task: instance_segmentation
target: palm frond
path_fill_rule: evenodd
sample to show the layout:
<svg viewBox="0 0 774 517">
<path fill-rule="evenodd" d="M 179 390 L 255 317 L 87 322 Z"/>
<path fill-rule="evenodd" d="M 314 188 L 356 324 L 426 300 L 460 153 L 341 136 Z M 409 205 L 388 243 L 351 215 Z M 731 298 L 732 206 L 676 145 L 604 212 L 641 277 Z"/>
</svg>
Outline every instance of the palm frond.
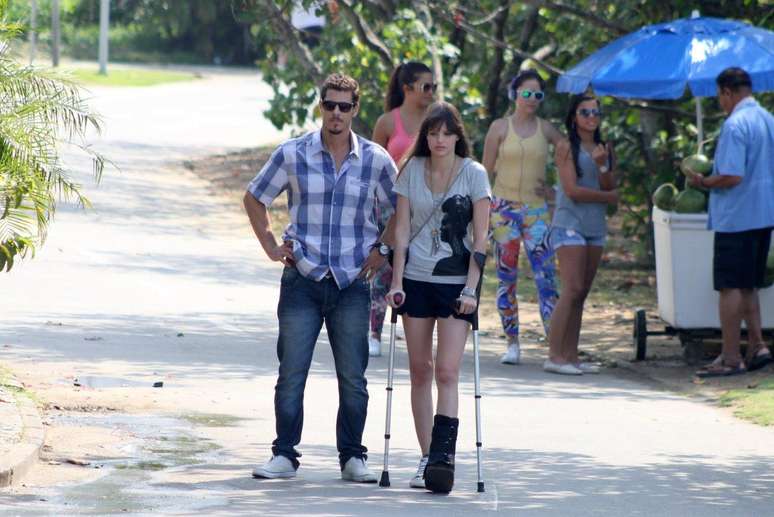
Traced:
<svg viewBox="0 0 774 517">
<path fill-rule="evenodd" d="M 4 20 L 8 0 L 0 0 L 0 269 L 10 270 L 16 257 L 34 256 L 35 249 L 45 241 L 47 230 L 55 212 L 57 203 L 63 200 L 73 201 L 83 207 L 90 207 L 89 201 L 82 193 L 81 186 L 71 180 L 61 162 L 60 153 L 63 145 L 76 147 L 91 156 L 95 180 L 99 182 L 108 160 L 85 143 L 85 137 L 90 130 L 101 132 L 101 119 L 89 108 L 78 85 L 65 75 L 55 71 L 37 69 L 19 64 L 9 56 L 6 41 L 19 33 L 20 27 Z"/>
</svg>

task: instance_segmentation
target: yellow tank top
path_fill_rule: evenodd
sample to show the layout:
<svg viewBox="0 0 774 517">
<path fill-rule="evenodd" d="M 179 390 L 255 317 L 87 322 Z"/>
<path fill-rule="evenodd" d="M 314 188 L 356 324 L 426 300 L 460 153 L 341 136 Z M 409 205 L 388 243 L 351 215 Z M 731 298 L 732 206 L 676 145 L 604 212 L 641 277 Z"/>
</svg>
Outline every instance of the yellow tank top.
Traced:
<svg viewBox="0 0 774 517">
<path fill-rule="evenodd" d="M 538 118 L 537 130 L 533 135 L 527 138 L 520 137 L 513 129 L 511 120 L 509 117 L 507 133 L 500 146 L 495 166 L 496 176 L 493 193 L 496 197 L 533 206 L 541 206 L 545 203 L 545 199 L 534 192 L 545 179 L 548 152 L 548 142 L 542 130 L 542 119 Z"/>
</svg>

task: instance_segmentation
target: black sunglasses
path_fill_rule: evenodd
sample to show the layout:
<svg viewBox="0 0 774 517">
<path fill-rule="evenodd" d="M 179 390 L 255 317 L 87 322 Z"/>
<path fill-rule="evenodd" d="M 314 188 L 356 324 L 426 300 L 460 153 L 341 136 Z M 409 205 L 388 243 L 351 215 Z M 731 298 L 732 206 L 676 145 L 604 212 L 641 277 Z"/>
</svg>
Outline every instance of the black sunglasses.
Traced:
<svg viewBox="0 0 774 517">
<path fill-rule="evenodd" d="M 327 100 L 322 100 L 321 104 L 324 110 L 330 112 L 334 111 L 337 106 L 340 112 L 347 113 L 351 111 L 355 105 L 355 103 L 347 102 L 339 102 Z"/>
<path fill-rule="evenodd" d="M 594 117 L 600 117 L 602 112 L 598 109 L 593 109 L 581 108 L 578 110 L 578 114 L 585 118 Z"/>
<path fill-rule="evenodd" d="M 419 90 L 424 93 L 426 93 L 431 92 L 436 93 L 438 87 L 438 83 L 428 83 L 424 82 L 426 83 L 419 83 Z"/>
</svg>

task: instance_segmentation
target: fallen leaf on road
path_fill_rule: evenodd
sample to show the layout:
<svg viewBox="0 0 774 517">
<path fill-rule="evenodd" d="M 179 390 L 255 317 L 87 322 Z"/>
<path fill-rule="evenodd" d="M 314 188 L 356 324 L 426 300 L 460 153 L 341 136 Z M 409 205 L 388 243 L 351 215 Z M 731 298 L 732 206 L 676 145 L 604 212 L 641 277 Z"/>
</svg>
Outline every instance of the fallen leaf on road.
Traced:
<svg viewBox="0 0 774 517">
<path fill-rule="evenodd" d="M 89 466 L 90 462 L 86 461 L 69 458 L 65 460 L 65 464 L 66 463 L 78 466 Z"/>
</svg>

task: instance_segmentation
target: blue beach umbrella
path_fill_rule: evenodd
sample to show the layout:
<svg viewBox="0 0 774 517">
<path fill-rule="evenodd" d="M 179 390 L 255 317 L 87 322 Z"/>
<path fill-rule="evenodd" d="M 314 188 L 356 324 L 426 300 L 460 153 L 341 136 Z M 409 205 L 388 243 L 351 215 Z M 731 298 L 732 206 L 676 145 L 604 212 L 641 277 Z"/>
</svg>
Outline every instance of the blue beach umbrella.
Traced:
<svg viewBox="0 0 774 517">
<path fill-rule="evenodd" d="M 581 93 L 591 86 L 597 94 L 625 98 L 652 99 L 677 99 L 682 97 L 688 89 L 696 99 L 699 149 L 703 138 L 700 97 L 716 96 L 716 76 L 725 69 L 734 66 L 741 67 L 751 76 L 753 88 L 756 92 L 774 90 L 774 33 L 739 21 L 702 17 L 695 10 L 692 17 L 644 27 L 612 42 L 594 53 L 560 76 L 557 85 L 558 92 Z"/>
</svg>

